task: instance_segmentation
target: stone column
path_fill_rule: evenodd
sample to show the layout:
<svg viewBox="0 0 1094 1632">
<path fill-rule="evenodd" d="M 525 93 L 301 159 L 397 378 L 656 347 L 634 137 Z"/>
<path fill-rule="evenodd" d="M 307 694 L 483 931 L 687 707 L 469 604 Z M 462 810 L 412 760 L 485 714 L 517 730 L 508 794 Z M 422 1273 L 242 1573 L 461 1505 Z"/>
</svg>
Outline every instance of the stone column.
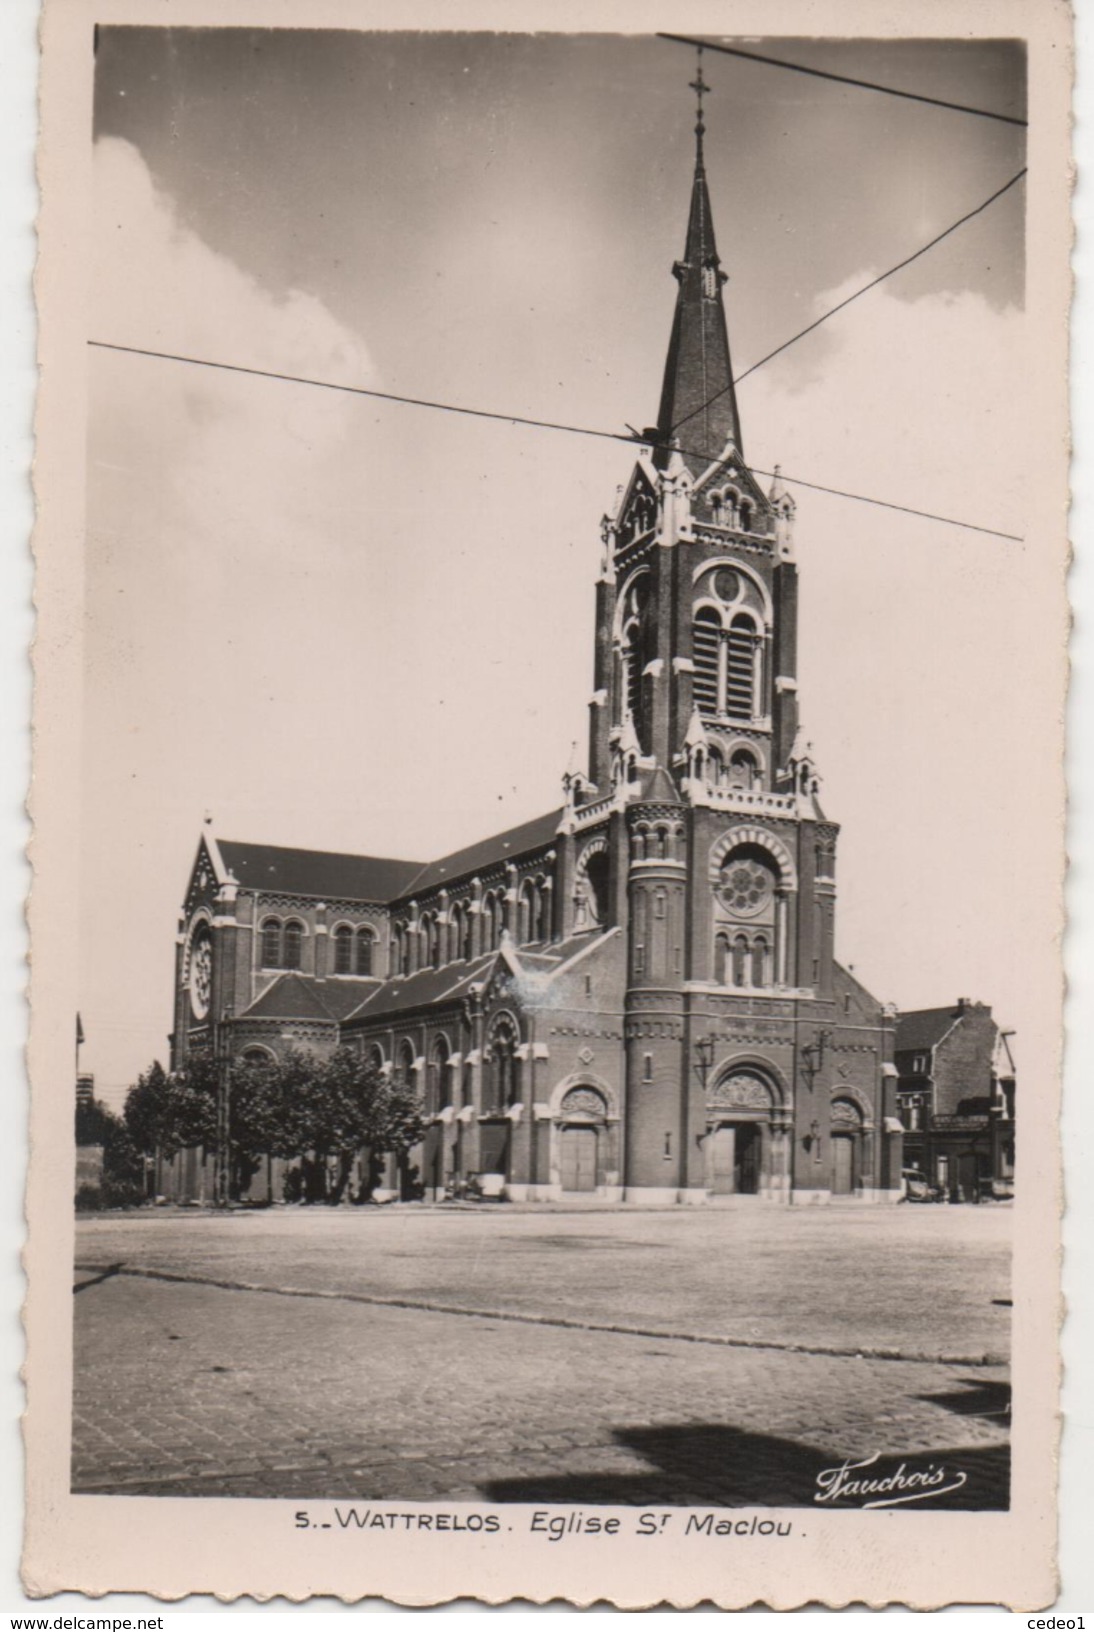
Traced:
<svg viewBox="0 0 1094 1632">
<path fill-rule="evenodd" d="M 331 970 L 328 954 L 329 952 L 328 909 L 325 903 L 318 903 L 315 910 L 314 949 L 314 973 L 317 980 L 324 980 Z"/>
</svg>

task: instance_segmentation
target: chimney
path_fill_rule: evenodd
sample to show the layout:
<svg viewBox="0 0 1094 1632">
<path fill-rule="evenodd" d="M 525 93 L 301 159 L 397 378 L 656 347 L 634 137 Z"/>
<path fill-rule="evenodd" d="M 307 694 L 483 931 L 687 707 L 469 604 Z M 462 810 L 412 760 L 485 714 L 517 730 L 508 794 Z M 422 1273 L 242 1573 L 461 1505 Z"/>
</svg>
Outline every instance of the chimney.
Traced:
<svg viewBox="0 0 1094 1632">
<path fill-rule="evenodd" d="M 957 1010 L 958 1014 L 962 1014 L 968 1011 L 972 1006 L 971 1000 L 967 997 L 959 997 L 957 1001 Z"/>
</svg>

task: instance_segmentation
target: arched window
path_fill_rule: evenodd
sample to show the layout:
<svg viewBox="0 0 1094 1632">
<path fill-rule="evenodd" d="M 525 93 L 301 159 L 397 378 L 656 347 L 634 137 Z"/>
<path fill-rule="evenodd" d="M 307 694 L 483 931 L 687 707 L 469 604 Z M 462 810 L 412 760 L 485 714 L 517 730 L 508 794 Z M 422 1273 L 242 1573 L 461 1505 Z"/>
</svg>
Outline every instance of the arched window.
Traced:
<svg viewBox="0 0 1094 1632">
<path fill-rule="evenodd" d="M 756 662 L 758 651 L 758 640 L 754 622 L 747 614 L 739 613 L 733 618 L 728 635 L 726 674 L 726 712 L 733 717 L 751 719 L 755 714 Z"/>
<path fill-rule="evenodd" d="M 766 939 L 762 936 L 758 936 L 753 942 L 751 950 L 751 986 L 760 988 L 766 984 L 767 946 Z"/>
<path fill-rule="evenodd" d="M 749 947 L 747 937 L 742 934 L 735 937 L 732 949 L 732 980 L 734 986 L 745 986 L 747 979 L 747 967 Z"/>
<path fill-rule="evenodd" d="M 642 701 L 642 675 L 646 660 L 648 583 L 644 574 L 632 579 L 624 594 L 619 617 L 619 678 L 624 717 L 630 720 L 640 744 L 645 747 L 645 730 Z"/>
<path fill-rule="evenodd" d="M 374 938 L 372 931 L 368 928 L 360 928 L 356 931 L 355 942 L 355 973 L 359 976 L 371 976 L 373 972 Z"/>
<path fill-rule="evenodd" d="M 279 921 L 275 919 L 268 919 L 262 924 L 261 937 L 261 959 L 263 968 L 270 969 L 279 968 L 281 963 L 281 934 Z"/>
<path fill-rule="evenodd" d="M 752 522 L 753 516 L 752 505 L 747 501 L 742 501 L 739 508 L 739 527 L 741 531 L 750 532 L 752 528 Z"/>
<path fill-rule="evenodd" d="M 725 934 L 720 934 L 716 937 L 715 948 L 715 961 L 714 978 L 717 983 L 723 985 L 727 984 L 729 969 L 729 940 Z"/>
<path fill-rule="evenodd" d="M 378 1043 L 372 1043 L 369 1048 L 366 1056 L 368 1068 L 375 1073 L 380 1073 L 385 1063 L 382 1049 Z"/>
<path fill-rule="evenodd" d="M 450 1050 L 446 1039 L 442 1035 L 435 1040 L 431 1061 L 432 1081 L 430 1089 L 430 1104 L 432 1109 L 440 1109 L 452 1103 L 452 1071 L 450 1065 Z"/>
<path fill-rule="evenodd" d="M 515 1102 L 517 1094 L 515 1062 L 517 1039 L 512 1027 L 508 1022 L 502 1021 L 493 1034 L 490 1045 L 489 1076 L 489 1093 L 488 1102 L 494 1111 L 503 1111 Z"/>
<path fill-rule="evenodd" d="M 731 786 L 750 789 L 755 785 L 758 779 L 758 765 L 754 756 L 748 749 L 737 749 L 730 758 L 729 781 Z"/>
<path fill-rule="evenodd" d="M 242 1063 L 246 1066 L 260 1068 L 270 1067 L 274 1062 L 274 1058 L 270 1051 L 260 1046 L 252 1046 L 245 1049 L 241 1057 Z"/>
<path fill-rule="evenodd" d="M 720 711 L 721 692 L 720 669 L 720 651 L 722 640 L 721 620 L 717 612 L 711 607 L 701 607 L 697 614 L 693 628 L 693 660 L 694 666 L 693 693 L 695 704 L 702 716 L 715 717 Z"/>
<path fill-rule="evenodd" d="M 531 880 L 527 880 L 521 888 L 519 904 L 519 943 L 524 944 L 534 940 L 536 923 L 536 886 Z"/>
<path fill-rule="evenodd" d="M 426 1115 L 435 1115 L 439 1109 L 450 1101 L 448 1082 L 450 1074 L 448 1067 L 449 1051 L 447 1040 L 442 1035 L 435 1040 L 429 1059 L 427 1078 Z"/>
<path fill-rule="evenodd" d="M 632 624 L 625 632 L 622 653 L 624 700 L 626 713 L 638 732 L 641 713 L 642 654 L 640 644 L 640 631 L 637 624 Z"/>
<path fill-rule="evenodd" d="M 415 1052 L 411 1043 L 404 1039 L 399 1048 L 397 1059 L 396 1074 L 405 1085 L 412 1086 L 414 1082 L 414 1072 Z"/>
<path fill-rule="evenodd" d="M 301 924 L 295 920 L 287 923 L 284 927 L 282 945 L 283 954 L 282 965 L 286 970 L 299 970 L 302 965 L 302 954 L 304 930 Z"/>
<path fill-rule="evenodd" d="M 336 929 L 333 936 L 334 950 L 334 974 L 339 975 L 347 975 L 353 972 L 353 932 L 351 926 L 341 923 Z"/>
<path fill-rule="evenodd" d="M 539 941 L 544 942 L 551 940 L 551 885 L 546 882 L 540 882 L 537 894 L 537 921 L 534 933 L 534 938 Z"/>
</svg>

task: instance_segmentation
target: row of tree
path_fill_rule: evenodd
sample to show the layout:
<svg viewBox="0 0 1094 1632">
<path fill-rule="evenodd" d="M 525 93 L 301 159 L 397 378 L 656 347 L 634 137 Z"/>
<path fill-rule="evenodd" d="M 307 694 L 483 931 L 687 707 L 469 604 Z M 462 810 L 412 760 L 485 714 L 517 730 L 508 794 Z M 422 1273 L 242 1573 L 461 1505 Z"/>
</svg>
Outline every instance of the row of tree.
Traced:
<svg viewBox="0 0 1094 1632">
<path fill-rule="evenodd" d="M 229 1068 L 230 1193 L 241 1196 L 266 1156 L 297 1160 L 305 1182 L 304 1199 L 336 1203 L 345 1198 L 358 1156 L 367 1152 L 367 1165 L 355 1199 L 366 1200 L 377 1183 L 387 1154 L 403 1157 L 424 1135 L 421 1101 L 415 1088 L 398 1078 L 385 1076 L 344 1046 L 325 1058 L 292 1049 L 279 1059 L 234 1061 Z M 137 1151 L 169 1157 L 189 1146 L 215 1147 L 217 1132 L 217 1067 L 209 1053 L 198 1053 L 173 1073 L 154 1063 L 128 1092 L 124 1110 L 124 1126 Z"/>
</svg>

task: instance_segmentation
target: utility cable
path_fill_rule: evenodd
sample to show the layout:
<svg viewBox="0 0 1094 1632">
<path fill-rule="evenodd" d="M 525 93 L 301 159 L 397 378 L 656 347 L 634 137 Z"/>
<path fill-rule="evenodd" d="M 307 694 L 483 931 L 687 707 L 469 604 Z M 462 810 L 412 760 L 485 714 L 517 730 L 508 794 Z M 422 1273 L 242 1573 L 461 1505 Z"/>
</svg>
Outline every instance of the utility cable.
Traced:
<svg viewBox="0 0 1094 1632">
<path fill-rule="evenodd" d="M 1024 128 L 1029 126 L 1025 119 L 950 101 L 824 70 L 707 40 L 660 31 L 657 37 L 670 42 L 728 55 L 769 66 L 929 105 L 952 111 L 960 112 Z"/>
<path fill-rule="evenodd" d="M 981 213 L 1018 183 L 1028 173 L 1025 166 L 989 197 L 908 256 L 857 290 L 735 377 L 732 383 L 736 385 L 801 339 L 815 330 L 830 318 L 893 275 L 911 264 L 969 221 Z M 673 432 L 704 411 L 726 394 L 730 387 L 724 387 L 674 425 Z"/>
<path fill-rule="evenodd" d="M 477 408 L 289 374 L 207 359 L 90 339 L 86 344 L 92 348 L 291 383 L 368 398 L 523 426 L 546 429 L 621 442 L 633 446 L 657 448 L 711 461 L 708 451 L 689 448 L 628 432 L 616 432 Z M 1023 542 L 1022 537 L 977 524 L 876 498 L 833 488 L 782 472 L 782 479 L 790 484 L 1017 542 Z M 749 466 L 755 474 L 772 478 L 776 473 Z"/>
</svg>

